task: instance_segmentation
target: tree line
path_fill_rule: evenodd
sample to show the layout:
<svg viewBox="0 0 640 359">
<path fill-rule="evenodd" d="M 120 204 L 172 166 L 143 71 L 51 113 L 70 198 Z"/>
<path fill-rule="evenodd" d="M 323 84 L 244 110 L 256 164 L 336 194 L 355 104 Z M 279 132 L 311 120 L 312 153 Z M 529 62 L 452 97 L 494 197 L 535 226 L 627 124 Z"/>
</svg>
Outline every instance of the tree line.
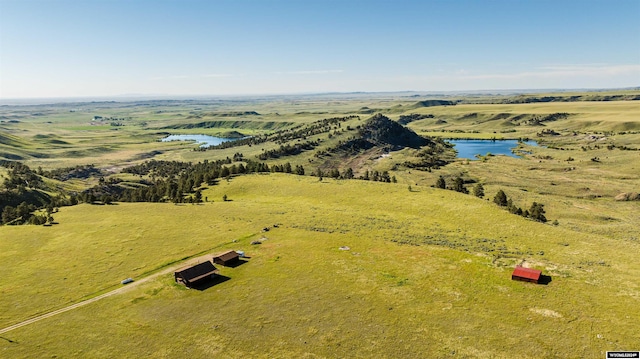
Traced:
<svg viewBox="0 0 640 359">
<path fill-rule="evenodd" d="M 272 158 L 278 158 L 284 156 L 291 156 L 299 154 L 305 151 L 313 149 L 319 145 L 319 141 L 306 141 L 308 142 L 293 144 L 294 145 L 289 144 L 281 145 L 279 148 L 271 150 L 265 151 L 255 156 L 261 160 L 266 160 Z"/>
<path fill-rule="evenodd" d="M 329 118 L 316 121 L 309 124 L 303 124 L 287 129 L 278 130 L 270 134 L 258 135 L 238 140 L 221 143 L 221 144 L 198 149 L 199 150 L 209 150 L 222 149 L 245 145 L 249 146 L 256 145 L 266 142 L 272 142 L 283 145 L 287 142 L 297 140 L 306 140 L 308 137 L 328 132 L 340 128 L 342 122 L 354 119 L 359 119 L 359 116 L 352 115 L 350 116 Z"/>
<path fill-rule="evenodd" d="M 390 176 L 389 171 L 373 171 L 365 170 L 364 174 L 356 177 L 352 168 L 346 168 L 341 172 L 339 169 L 335 168 L 324 171 L 320 168 L 317 168 L 312 175 L 317 177 L 321 180 L 325 177 L 329 178 L 338 179 L 356 179 L 361 180 L 382 182 L 389 183 L 397 183 L 397 180 L 395 176 Z"/>
<path fill-rule="evenodd" d="M 215 185 L 220 179 L 243 174 L 273 172 L 293 173 L 304 176 L 306 170 L 301 166 L 293 166 L 289 163 L 272 165 L 243 158 L 241 154 L 237 153 L 233 160 L 229 158 L 221 160 L 192 163 L 186 162 L 150 160 L 138 165 L 125 168 L 123 172 L 136 174 L 140 176 L 148 176 L 149 180 L 142 180 L 134 187 L 127 185 L 116 179 L 105 181 L 81 194 L 81 201 L 91 203 L 98 201 L 109 204 L 105 201 L 138 202 L 148 202 L 199 203 L 203 201 L 202 194 L 200 187 L 204 184 L 209 185 Z"/>
</svg>

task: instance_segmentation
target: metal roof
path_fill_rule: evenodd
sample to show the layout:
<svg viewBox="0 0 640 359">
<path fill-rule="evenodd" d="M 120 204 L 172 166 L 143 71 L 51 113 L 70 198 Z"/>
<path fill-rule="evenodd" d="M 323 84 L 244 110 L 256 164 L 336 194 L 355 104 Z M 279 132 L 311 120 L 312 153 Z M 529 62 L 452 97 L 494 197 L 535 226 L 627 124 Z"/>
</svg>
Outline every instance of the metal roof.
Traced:
<svg viewBox="0 0 640 359">
<path fill-rule="evenodd" d="M 216 273 L 217 270 L 211 261 L 206 261 L 189 267 L 185 267 L 175 271 L 173 275 L 180 277 L 189 283 L 194 282 Z"/>
<path fill-rule="evenodd" d="M 512 275 L 513 276 L 530 279 L 535 280 L 539 280 L 542 271 L 533 269 L 517 266 L 514 271 Z"/>
<path fill-rule="evenodd" d="M 230 250 L 230 251 L 219 254 L 214 257 L 214 259 L 219 259 L 225 262 L 232 260 L 236 258 L 239 258 L 239 254 L 236 252 L 232 250 Z"/>
</svg>

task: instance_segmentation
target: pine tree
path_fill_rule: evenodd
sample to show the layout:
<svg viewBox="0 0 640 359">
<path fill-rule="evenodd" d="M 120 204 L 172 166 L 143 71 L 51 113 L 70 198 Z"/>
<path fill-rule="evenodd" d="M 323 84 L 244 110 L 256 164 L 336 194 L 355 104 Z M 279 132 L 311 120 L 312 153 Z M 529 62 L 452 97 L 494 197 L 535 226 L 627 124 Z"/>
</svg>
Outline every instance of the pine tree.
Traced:
<svg viewBox="0 0 640 359">
<path fill-rule="evenodd" d="M 496 204 L 503 207 L 507 206 L 508 202 L 507 196 L 506 195 L 503 190 L 499 190 L 495 196 L 493 200 Z"/>
<path fill-rule="evenodd" d="M 436 188 L 445 189 L 446 187 L 446 183 L 445 179 L 441 176 L 439 176 L 438 180 L 436 182 Z"/>
<path fill-rule="evenodd" d="M 464 181 L 461 177 L 457 177 L 454 182 L 454 190 L 457 192 L 464 193 L 468 193 L 468 191 L 464 186 Z"/>
<path fill-rule="evenodd" d="M 533 203 L 529 211 L 530 213 L 530 218 L 531 218 L 536 221 L 543 222 L 543 223 L 547 221 L 546 217 L 544 215 L 545 211 L 543 207 L 545 206 L 541 203 L 533 202 Z"/>
<path fill-rule="evenodd" d="M 353 170 L 351 168 L 347 168 L 344 172 L 342 176 L 343 178 L 348 179 L 352 179 L 354 176 Z"/>
<path fill-rule="evenodd" d="M 484 188 L 481 183 L 478 183 L 474 186 L 473 191 L 474 196 L 481 198 L 483 198 L 485 194 L 484 193 Z"/>
</svg>

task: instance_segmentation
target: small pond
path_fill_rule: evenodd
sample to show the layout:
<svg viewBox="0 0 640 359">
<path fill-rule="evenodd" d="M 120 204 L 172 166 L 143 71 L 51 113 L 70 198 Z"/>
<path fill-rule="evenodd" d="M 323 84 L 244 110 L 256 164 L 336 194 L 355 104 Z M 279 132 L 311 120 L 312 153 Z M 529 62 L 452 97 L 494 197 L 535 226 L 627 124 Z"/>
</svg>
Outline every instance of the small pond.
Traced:
<svg viewBox="0 0 640 359">
<path fill-rule="evenodd" d="M 457 140 L 446 140 L 455 146 L 454 148 L 458 153 L 457 157 L 473 160 L 477 159 L 476 155 L 485 155 L 488 153 L 495 155 L 505 155 L 517 158 L 522 157 L 517 154 L 515 154 L 511 151 L 518 146 L 518 140 L 469 140 L 459 139 Z M 530 140 L 528 141 L 523 141 L 524 144 L 532 146 L 538 146 L 535 141 Z"/>
<path fill-rule="evenodd" d="M 178 141 L 193 141 L 201 145 L 199 147 L 206 147 L 215 146 L 225 142 L 228 142 L 237 140 L 240 138 L 229 138 L 217 137 L 206 135 L 199 134 L 201 135 L 170 135 L 160 140 L 163 142 Z"/>
</svg>

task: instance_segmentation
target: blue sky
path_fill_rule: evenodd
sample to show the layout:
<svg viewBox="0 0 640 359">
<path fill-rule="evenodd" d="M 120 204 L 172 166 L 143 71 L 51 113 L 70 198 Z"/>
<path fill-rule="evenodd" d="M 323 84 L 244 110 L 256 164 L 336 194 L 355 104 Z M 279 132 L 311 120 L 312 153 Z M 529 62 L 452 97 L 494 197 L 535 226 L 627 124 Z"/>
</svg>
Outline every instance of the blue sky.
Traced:
<svg viewBox="0 0 640 359">
<path fill-rule="evenodd" d="M 370 91 L 438 91 L 573 88 L 603 88 L 640 86 L 640 0 L 539 0 L 437 1 L 263 0 L 203 1 L 181 0 L 0 0 L 0 98 L 12 98 L 141 95 L 227 95 Z"/>
</svg>

